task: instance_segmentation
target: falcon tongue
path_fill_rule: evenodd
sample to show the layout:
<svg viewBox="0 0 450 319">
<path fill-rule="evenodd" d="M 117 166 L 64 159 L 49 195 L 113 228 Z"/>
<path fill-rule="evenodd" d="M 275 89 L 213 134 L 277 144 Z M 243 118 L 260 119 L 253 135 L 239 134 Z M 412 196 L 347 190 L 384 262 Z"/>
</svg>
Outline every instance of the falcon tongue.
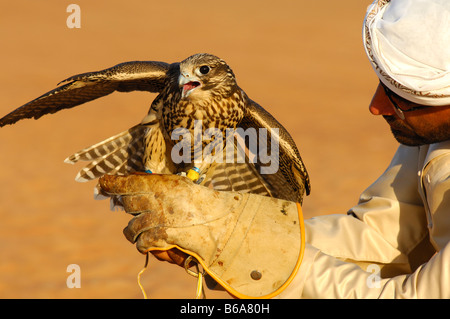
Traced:
<svg viewBox="0 0 450 319">
<path fill-rule="evenodd" d="M 200 82 L 196 81 L 192 81 L 183 85 L 183 95 L 186 96 L 190 93 L 190 91 L 200 86 Z"/>
</svg>

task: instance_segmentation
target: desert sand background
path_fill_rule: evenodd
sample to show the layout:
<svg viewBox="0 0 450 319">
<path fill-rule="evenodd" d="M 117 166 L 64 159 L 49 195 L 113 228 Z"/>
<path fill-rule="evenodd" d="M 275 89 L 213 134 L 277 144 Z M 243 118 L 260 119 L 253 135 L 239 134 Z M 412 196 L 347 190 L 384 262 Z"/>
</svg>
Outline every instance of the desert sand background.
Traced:
<svg viewBox="0 0 450 319">
<path fill-rule="evenodd" d="M 58 82 L 74 74 L 103 69 L 124 61 L 141 60 L 180 61 L 194 53 L 207 52 L 220 56 L 233 68 L 239 84 L 248 94 L 276 117 L 291 133 L 307 166 L 312 182 L 312 194 L 304 200 L 304 217 L 335 213 L 344 213 L 357 202 L 359 194 L 384 171 L 397 146 L 384 120 L 370 114 L 367 108 L 378 81 L 365 55 L 361 39 L 362 22 L 369 0 L 276 1 L 246 0 L 217 1 L 205 0 L 187 1 L 49 0 L 30 1 L 19 0 L 0 2 L 0 64 L 1 116 L 55 87 Z M 122 231 L 131 217 L 121 212 L 111 212 L 107 201 L 93 201 L 93 183 L 75 183 L 74 178 L 81 165 L 69 166 L 62 161 L 75 151 L 129 128 L 143 119 L 155 94 L 142 93 L 117 93 L 79 107 L 35 120 L 27 120 L 0 129 L 0 298 L 142 298 L 135 277 L 144 264 L 144 257 L 124 238 Z M 143 277 L 143 284 L 150 298 L 194 298 L 196 281 L 178 267 L 152 259 Z M 68 29 L 66 7 L 73 2 L 81 7 L 81 29 Z M 67 268 L 69 264 L 79 264 L 81 271 L 81 288 L 66 288 Z M 226 293 L 209 293 L 207 297 L 226 298 Z"/>
</svg>

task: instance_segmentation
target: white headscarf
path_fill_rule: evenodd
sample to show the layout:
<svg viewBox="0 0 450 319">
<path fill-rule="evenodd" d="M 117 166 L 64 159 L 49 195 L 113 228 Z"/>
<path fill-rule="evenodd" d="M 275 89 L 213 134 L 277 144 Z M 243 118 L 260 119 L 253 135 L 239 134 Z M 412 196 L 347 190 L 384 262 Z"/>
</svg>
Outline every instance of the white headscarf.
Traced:
<svg viewBox="0 0 450 319">
<path fill-rule="evenodd" d="M 404 98 L 416 103 L 426 105 L 450 105 L 450 0 L 377 0 L 369 6 L 364 23 L 363 36 L 365 49 L 374 69 L 381 81 L 393 91 Z"/>
</svg>

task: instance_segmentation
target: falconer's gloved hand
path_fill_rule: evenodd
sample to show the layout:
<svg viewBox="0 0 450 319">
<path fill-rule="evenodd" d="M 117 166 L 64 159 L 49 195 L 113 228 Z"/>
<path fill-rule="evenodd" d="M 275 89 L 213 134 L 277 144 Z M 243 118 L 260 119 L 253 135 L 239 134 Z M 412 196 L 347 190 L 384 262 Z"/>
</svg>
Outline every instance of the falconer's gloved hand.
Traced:
<svg viewBox="0 0 450 319">
<path fill-rule="evenodd" d="M 185 177 L 173 175 L 155 175 L 103 176 L 100 180 L 100 187 L 111 196 L 119 196 L 125 210 L 134 216 L 124 230 L 124 234 L 129 241 L 135 244 L 141 253 L 165 251 L 178 264 L 183 264 L 183 254 L 178 254 L 176 249 L 196 258 L 208 274 L 231 294 L 238 298 L 253 297 L 273 297 L 286 288 L 294 277 L 300 265 L 303 253 L 302 236 L 304 231 L 300 205 L 292 202 L 252 194 L 235 192 L 221 192 L 197 185 Z"/>
</svg>

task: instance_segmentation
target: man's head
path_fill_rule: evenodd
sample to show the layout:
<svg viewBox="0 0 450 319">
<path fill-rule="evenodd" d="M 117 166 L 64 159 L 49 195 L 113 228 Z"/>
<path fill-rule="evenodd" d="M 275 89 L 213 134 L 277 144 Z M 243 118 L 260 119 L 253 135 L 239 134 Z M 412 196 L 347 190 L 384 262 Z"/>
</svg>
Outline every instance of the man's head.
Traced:
<svg viewBox="0 0 450 319">
<path fill-rule="evenodd" d="M 450 105 L 444 106 L 432 106 L 420 105 L 409 101 L 393 93 L 390 98 L 382 84 L 380 82 L 369 107 L 371 113 L 375 115 L 382 115 L 389 125 L 394 136 L 400 143 L 410 146 L 415 146 L 442 142 L 450 139 Z M 404 120 L 395 110 L 395 104 L 403 110 L 403 114 Z"/>
<path fill-rule="evenodd" d="M 379 79 L 380 83 L 370 105 L 370 111 L 376 115 L 382 115 L 391 127 L 392 132 L 398 141 L 406 145 L 418 145 L 436 143 L 450 139 L 450 0 L 377 0 L 369 7 L 364 24 L 363 36 L 366 52 Z"/>
</svg>

